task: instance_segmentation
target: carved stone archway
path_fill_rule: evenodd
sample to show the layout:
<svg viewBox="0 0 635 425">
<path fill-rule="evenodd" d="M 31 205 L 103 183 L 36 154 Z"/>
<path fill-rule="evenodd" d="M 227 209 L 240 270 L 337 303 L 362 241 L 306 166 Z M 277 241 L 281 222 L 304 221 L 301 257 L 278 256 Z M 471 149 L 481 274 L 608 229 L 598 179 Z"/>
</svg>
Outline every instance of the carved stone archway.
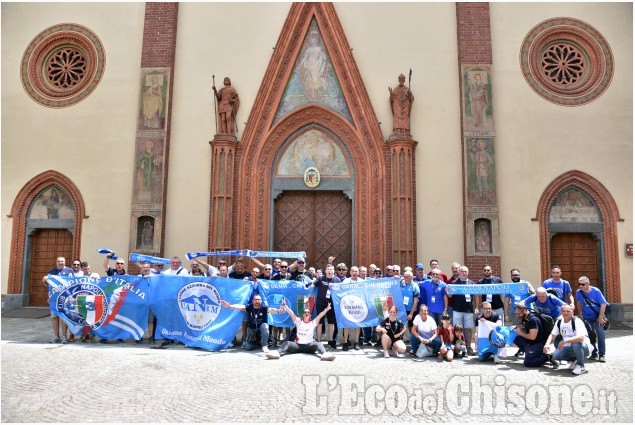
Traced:
<svg viewBox="0 0 635 425">
<path fill-rule="evenodd" d="M 85 216 L 85 205 L 79 189 L 68 177 L 54 170 L 49 170 L 34 177 L 20 190 L 13 204 L 10 216 L 13 220 L 8 279 L 8 294 L 19 294 L 23 293 L 24 265 L 26 242 L 27 216 L 31 205 L 37 196 L 47 188 L 54 185 L 61 187 L 71 199 L 75 207 L 72 249 L 72 257 L 79 257 L 81 244 L 82 223 Z"/>
<path fill-rule="evenodd" d="M 620 219 L 616 203 L 608 190 L 598 180 L 583 172 L 576 170 L 572 170 L 561 175 L 549 184 L 543 193 L 538 204 L 536 216 L 539 222 L 541 262 L 541 268 L 542 276 L 549 276 L 551 264 L 549 264 L 550 254 L 549 211 L 556 198 L 567 188 L 574 187 L 586 193 L 598 207 L 602 221 L 602 233 L 604 252 L 602 260 L 605 273 L 606 294 L 604 294 L 609 302 L 621 303 L 621 287 L 620 280 L 617 223 Z"/>
</svg>

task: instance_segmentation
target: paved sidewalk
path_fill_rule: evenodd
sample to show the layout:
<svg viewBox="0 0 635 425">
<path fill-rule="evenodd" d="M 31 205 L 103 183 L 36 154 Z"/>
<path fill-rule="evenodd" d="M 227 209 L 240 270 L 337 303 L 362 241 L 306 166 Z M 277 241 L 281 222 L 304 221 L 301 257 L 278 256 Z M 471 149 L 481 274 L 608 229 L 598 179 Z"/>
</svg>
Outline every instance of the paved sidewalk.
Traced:
<svg viewBox="0 0 635 425">
<path fill-rule="evenodd" d="M 335 362 L 323 362 L 316 356 L 299 354 L 283 356 L 280 360 L 265 360 L 263 352 L 234 349 L 214 353 L 180 346 L 162 350 L 149 349 L 148 344 L 129 341 L 119 344 L 76 343 L 64 345 L 47 343 L 51 336 L 50 319 L 18 319 L 2 318 L 2 339 L 1 418 L 3 422 L 366 422 L 618 422 L 633 423 L 633 330 L 610 331 L 607 340 L 607 363 L 587 362 L 588 374 L 574 377 L 564 364 L 557 371 L 549 367 L 527 369 L 512 355 L 496 366 L 492 361 L 481 363 L 475 358 L 447 363 L 436 359 L 384 358 L 376 348 L 344 352 L 337 346 Z M 550 400 L 550 394 L 564 394 L 562 406 Z"/>
</svg>

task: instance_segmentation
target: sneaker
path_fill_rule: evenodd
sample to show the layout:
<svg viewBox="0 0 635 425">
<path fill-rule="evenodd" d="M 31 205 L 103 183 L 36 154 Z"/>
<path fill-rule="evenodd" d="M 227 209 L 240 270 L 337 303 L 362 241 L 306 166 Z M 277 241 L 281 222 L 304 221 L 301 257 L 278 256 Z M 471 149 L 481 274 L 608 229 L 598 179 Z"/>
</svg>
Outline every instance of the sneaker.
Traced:
<svg viewBox="0 0 635 425">
<path fill-rule="evenodd" d="M 414 352 L 411 348 L 408 352 L 409 355 L 413 357 L 417 356 L 416 355 L 415 350 Z"/>
<path fill-rule="evenodd" d="M 587 371 L 584 367 L 585 366 L 576 365 L 576 366 L 572 371 L 572 373 L 576 375 L 580 375 L 588 372 Z"/>
<path fill-rule="evenodd" d="M 75 342 L 75 335 L 71 333 L 68 339 L 69 344 L 70 343 Z"/>
<path fill-rule="evenodd" d="M 275 351 L 270 352 L 268 351 L 266 352 L 265 353 L 265 357 L 268 359 L 279 359 L 281 354 Z M 265 348 L 267 347 L 262 347 Z"/>
<path fill-rule="evenodd" d="M 399 351 L 393 350 L 394 355 L 399 358 L 403 358 L 404 356 L 403 354 L 398 352 Z"/>
<path fill-rule="evenodd" d="M 549 356 L 548 360 L 553 367 L 554 369 L 558 369 L 559 365 L 559 363 L 558 361 L 554 359 L 553 355 L 549 355 Z"/>
<path fill-rule="evenodd" d="M 600 362 L 604 362 L 602 363 L 606 362 L 605 356 L 599 356 L 598 361 Z"/>
<path fill-rule="evenodd" d="M 155 343 L 155 339 L 152 335 L 148 340 L 149 344 L 153 344 Z"/>
<path fill-rule="evenodd" d="M 329 343 L 327 344 L 329 344 L 331 348 L 335 349 L 337 348 L 337 344 L 335 340 L 331 340 L 333 341 L 329 341 Z"/>
<path fill-rule="evenodd" d="M 384 355 L 383 353 L 384 358 L 388 358 L 390 357 L 388 351 L 384 351 Z"/>
<path fill-rule="evenodd" d="M 501 364 L 501 361 L 498 355 L 494 355 L 494 363 L 497 364 Z"/>
<path fill-rule="evenodd" d="M 65 335 L 63 338 L 62 336 L 61 343 L 63 344 L 67 344 L 68 342 L 68 340 Z"/>
<path fill-rule="evenodd" d="M 270 352 L 269 348 L 266 346 L 264 346 L 263 345 L 262 350 L 265 354 Z"/>
<path fill-rule="evenodd" d="M 50 343 L 60 343 L 61 341 L 59 337 L 55 336 L 54 335 L 50 341 Z"/>
<path fill-rule="evenodd" d="M 597 360 L 598 360 L 598 355 L 596 352 L 594 355 L 593 353 L 590 357 L 590 359 Z"/>
<path fill-rule="evenodd" d="M 570 363 L 569 361 L 569 367 L 568 365 L 569 370 L 574 370 L 576 366 L 576 362 L 575 361 L 571 361 Z"/>
<path fill-rule="evenodd" d="M 520 348 L 514 356 L 517 357 L 524 357 L 525 353 L 524 350 L 520 350 Z"/>
<path fill-rule="evenodd" d="M 360 348 L 361 348 L 359 343 L 356 342 L 354 345 L 354 350 L 360 350 Z"/>
<path fill-rule="evenodd" d="M 335 356 L 331 353 L 325 353 L 321 355 L 321 360 L 326 361 L 331 361 L 335 359 Z"/>
<path fill-rule="evenodd" d="M 474 356 L 475 354 L 475 353 L 471 346 L 467 347 L 467 352 L 469 356 Z"/>
<path fill-rule="evenodd" d="M 349 349 L 349 343 L 347 342 L 343 344 L 342 351 L 348 351 Z"/>
</svg>

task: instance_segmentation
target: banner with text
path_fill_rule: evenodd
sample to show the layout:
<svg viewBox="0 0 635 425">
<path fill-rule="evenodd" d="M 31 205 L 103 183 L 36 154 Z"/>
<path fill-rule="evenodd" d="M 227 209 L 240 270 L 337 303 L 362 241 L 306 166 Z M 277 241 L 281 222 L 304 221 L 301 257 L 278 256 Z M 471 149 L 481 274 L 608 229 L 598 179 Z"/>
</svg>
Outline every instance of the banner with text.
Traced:
<svg viewBox="0 0 635 425">
<path fill-rule="evenodd" d="M 119 277 L 112 276 L 95 279 L 87 277 L 78 277 L 74 278 L 48 275 L 50 309 L 66 323 L 73 334 L 80 335 L 91 333 L 101 338 L 108 339 L 124 339 L 133 338 L 138 341 L 142 338 L 148 323 L 149 279 L 137 276 L 130 276 L 126 275 Z"/>
<path fill-rule="evenodd" d="M 309 308 L 315 317 L 315 301 L 317 294 L 317 288 L 305 289 L 305 283 L 296 281 L 290 281 L 258 280 L 258 291 L 263 299 L 263 303 L 272 308 L 279 308 L 283 299 L 288 307 L 293 311 L 296 316 L 301 318 L 305 308 Z M 270 326 L 287 327 L 294 327 L 291 317 L 286 312 L 281 314 L 268 314 L 268 322 Z"/>
<path fill-rule="evenodd" d="M 220 350 L 229 346 L 241 325 L 244 312 L 222 308 L 221 299 L 233 304 L 246 304 L 252 291 L 252 282 L 221 277 L 211 278 L 207 277 L 158 275 L 150 278 L 150 306 L 157 320 L 155 335 L 157 339 L 168 339 L 177 341 L 189 346 L 212 350 Z"/>
<path fill-rule="evenodd" d="M 447 285 L 447 291 L 448 295 L 457 295 L 500 294 L 521 294 L 526 292 L 526 285 L 523 283 L 503 283 L 501 284 L 464 285 Z"/>
<path fill-rule="evenodd" d="M 399 309 L 397 317 L 405 323 L 407 322 L 400 282 L 392 278 L 386 278 L 346 283 L 347 284 L 335 283 L 330 285 L 331 295 L 336 316 L 338 328 L 349 328 L 375 326 L 388 315 L 388 309 L 394 305 Z"/>
</svg>

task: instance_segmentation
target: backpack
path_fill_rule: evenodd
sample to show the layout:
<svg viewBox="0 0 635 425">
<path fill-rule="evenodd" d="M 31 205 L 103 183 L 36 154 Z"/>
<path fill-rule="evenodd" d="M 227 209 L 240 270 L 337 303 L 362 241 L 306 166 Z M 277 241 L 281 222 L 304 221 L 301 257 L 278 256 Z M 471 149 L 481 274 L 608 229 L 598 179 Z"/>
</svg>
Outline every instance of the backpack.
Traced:
<svg viewBox="0 0 635 425">
<path fill-rule="evenodd" d="M 594 328 L 590 324 L 587 320 L 581 319 L 583 322 L 587 331 L 587 334 L 591 343 L 591 345 L 595 346 L 597 341 L 597 334 Z M 560 325 L 562 321 L 562 319 L 557 320 L 557 325 L 559 333 L 560 333 Z M 575 333 L 575 317 L 573 317 L 572 320 L 572 328 Z"/>
<path fill-rule="evenodd" d="M 554 326 L 554 320 L 551 316 L 535 312 L 530 315 L 537 317 L 540 321 L 540 327 L 536 341 L 546 341 L 547 337 L 551 332 Z"/>
</svg>

